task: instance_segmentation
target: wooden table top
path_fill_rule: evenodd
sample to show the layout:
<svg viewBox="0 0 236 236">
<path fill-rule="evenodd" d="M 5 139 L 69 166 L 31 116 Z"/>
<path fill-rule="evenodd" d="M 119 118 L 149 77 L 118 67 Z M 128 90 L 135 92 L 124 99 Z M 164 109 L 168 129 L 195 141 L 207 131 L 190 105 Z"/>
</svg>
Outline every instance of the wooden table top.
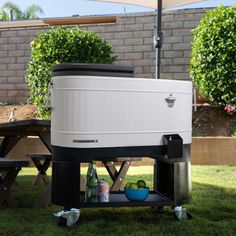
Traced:
<svg viewBox="0 0 236 236">
<path fill-rule="evenodd" d="M 44 120 L 32 119 L 30 120 L 22 120 L 11 122 L 4 123 L 0 123 L 0 136 L 11 135 L 25 134 L 26 135 L 33 135 L 37 132 L 44 132 L 42 131 L 49 132 L 51 124 L 50 120 Z"/>
<path fill-rule="evenodd" d="M 29 165 L 29 161 L 22 160 L 12 159 L 4 158 L 0 158 L 0 168 L 4 168 L 19 167 L 27 166 Z"/>
<path fill-rule="evenodd" d="M 27 153 L 26 156 L 29 157 L 39 159 L 44 159 L 42 160 L 47 159 L 51 160 L 52 158 L 52 154 L 50 153 Z"/>
</svg>

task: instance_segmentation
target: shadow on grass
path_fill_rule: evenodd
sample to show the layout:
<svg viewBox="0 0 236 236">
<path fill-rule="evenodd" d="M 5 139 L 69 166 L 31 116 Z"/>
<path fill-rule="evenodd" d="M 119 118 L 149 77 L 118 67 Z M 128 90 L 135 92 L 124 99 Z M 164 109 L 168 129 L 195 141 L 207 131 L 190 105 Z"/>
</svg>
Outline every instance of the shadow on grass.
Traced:
<svg viewBox="0 0 236 236">
<path fill-rule="evenodd" d="M 45 187 L 43 183 L 37 186 L 31 186 L 35 176 L 19 176 L 17 179 L 18 185 L 13 187 L 12 193 L 18 203 L 18 207 L 14 209 L 4 206 L 0 206 L 0 235 L 76 235 L 143 235 L 179 235 L 183 236 L 194 235 L 221 235 L 236 235 L 236 189 L 230 188 L 225 188 L 207 184 L 195 183 L 193 181 L 192 203 L 186 206 L 188 210 L 192 213 L 194 218 L 192 220 L 181 222 L 176 221 L 173 217 L 170 207 L 166 207 L 163 214 L 159 214 L 149 207 L 136 208 L 114 208 L 92 209 L 81 209 L 80 225 L 64 229 L 56 226 L 57 220 L 52 214 L 62 209 L 63 207 L 52 205 L 52 206 L 39 209 L 33 207 L 35 202 L 42 192 Z M 126 181 L 136 180 L 140 177 L 146 180 L 149 186 L 152 186 L 152 175 L 143 175 L 141 176 L 128 176 Z M 107 178 L 107 176 L 101 176 Z"/>
<path fill-rule="evenodd" d="M 193 188 L 192 195 L 193 199 L 192 204 L 190 204 L 188 208 L 197 216 L 203 218 L 214 221 L 223 221 L 227 219 L 236 220 L 236 189 L 232 188 L 228 188 L 220 187 L 213 185 L 198 183 L 193 183 Z"/>
</svg>

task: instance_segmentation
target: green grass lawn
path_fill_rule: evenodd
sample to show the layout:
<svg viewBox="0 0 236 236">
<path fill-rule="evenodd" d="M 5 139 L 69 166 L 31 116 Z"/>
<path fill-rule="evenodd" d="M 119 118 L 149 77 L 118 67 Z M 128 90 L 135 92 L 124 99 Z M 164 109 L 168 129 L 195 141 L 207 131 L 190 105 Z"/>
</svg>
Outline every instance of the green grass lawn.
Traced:
<svg viewBox="0 0 236 236">
<path fill-rule="evenodd" d="M 13 209 L 5 206 L 0 206 L 0 235 L 8 236 L 16 236 L 27 235 L 31 236 L 38 235 L 82 235 L 86 236 L 93 235 L 120 235 L 133 235 L 137 236 L 156 235 L 161 236 L 166 235 L 187 236 L 194 235 L 199 236 L 204 235 L 211 236 L 236 236 L 236 167 L 222 166 L 192 166 L 192 172 L 193 190 L 192 195 L 193 199 L 192 204 L 186 205 L 187 209 L 193 214 L 194 219 L 180 222 L 175 220 L 172 215 L 170 207 L 166 207 L 163 214 L 159 214 L 149 207 L 135 208 L 125 208 L 81 209 L 80 224 L 64 228 L 57 226 L 57 218 L 52 214 L 62 209 L 62 207 L 52 205 L 52 206 L 39 209 L 33 207 L 35 201 L 43 190 L 44 185 L 36 186 L 32 186 L 32 181 L 36 173 L 35 168 L 26 168 L 22 170 L 17 178 L 17 185 L 13 188 L 12 193 L 16 199 L 18 207 Z M 147 166 L 143 167 L 131 167 L 125 182 L 130 181 L 135 181 L 139 179 L 145 179 L 149 186 L 152 186 L 152 167 Z M 98 168 L 99 175 L 108 179 L 106 172 L 103 168 Z M 85 173 L 86 169 L 81 170 Z"/>
</svg>

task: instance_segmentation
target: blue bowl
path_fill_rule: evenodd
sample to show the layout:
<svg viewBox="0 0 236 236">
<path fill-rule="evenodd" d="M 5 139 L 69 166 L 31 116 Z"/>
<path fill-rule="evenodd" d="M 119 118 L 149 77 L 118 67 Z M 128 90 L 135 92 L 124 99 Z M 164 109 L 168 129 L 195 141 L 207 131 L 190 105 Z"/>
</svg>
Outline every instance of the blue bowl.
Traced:
<svg viewBox="0 0 236 236">
<path fill-rule="evenodd" d="M 147 199 L 149 192 L 149 188 L 147 187 L 143 189 L 131 189 L 125 188 L 124 191 L 126 198 L 131 201 L 143 201 Z"/>
</svg>

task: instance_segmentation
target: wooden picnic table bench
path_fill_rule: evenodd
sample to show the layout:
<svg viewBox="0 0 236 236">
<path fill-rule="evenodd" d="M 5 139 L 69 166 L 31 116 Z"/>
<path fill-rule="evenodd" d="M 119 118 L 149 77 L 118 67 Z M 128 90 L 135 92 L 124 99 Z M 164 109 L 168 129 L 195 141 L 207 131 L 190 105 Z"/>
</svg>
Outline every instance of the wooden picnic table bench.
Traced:
<svg viewBox="0 0 236 236">
<path fill-rule="evenodd" d="M 15 146 L 21 139 L 30 136 L 38 136 L 44 145 L 45 145 L 49 152 L 51 152 L 50 130 L 51 126 L 50 124 L 50 120 L 43 120 L 33 119 L 31 120 L 21 120 L 12 122 L 2 123 L 0 125 L 0 136 L 4 138 L 3 139 L 0 145 L 0 157 L 6 157 L 7 155 Z M 50 199 L 50 191 L 44 191 L 37 201 L 36 204 L 38 206 L 43 206 L 47 205 L 51 202 Z M 45 188 L 48 189 L 48 185 L 50 185 L 49 183 Z M 46 196 L 43 195 L 46 193 Z M 1 174 L 1 169 L 0 172 Z"/>
<path fill-rule="evenodd" d="M 51 163 L 52 159 L 52 154 L 50 153 L 27 153 L 26 156 L 29 157 L 30 157 L 38 171 L 38 173 L 36 177 L 33 182 L 33 185 L 38 185 L 41 181 L 41 180 L 46 184 L 47 184 L 51 181 L 50 180 L 46 172 Z"/>
<path fill-rule="evenodd" d="M 21 168 L 29 165 L 29 161 L 12 159 L 6 158 L 0 158 L 0 171 L 4 171 L 5 173 L 0 176 L 0 205 L 5 202 L 10 206 L 12 207 L 16 206 L 16 203 L 12 195 L 11 194 L 11 188 Z"/>
<path fill-rule="evenodd" d="M 19 141 L 22 138 L 29 136 L 38 136 L 40 139 L 50 152 L 51 152 L 50 131 L 50 121 L 48 120 L 39 120 L 34 119 L 30 120 L 22 120 L 0 124 L 0 136 L 2 136 L 3 140 L 0 146 L 0 155 L 1 157 L 5 157 L 15 146 Z"/>
<path fill-rule="evenodd" d="M 126 175 L 130 166 L 132 160 L 133 161 L 140 161 L 143 159 L 139 157 L 134 158 L 126 157 L 119 157 L 112 161 L 103 161 L 103 163 L 111 178 L 113 182 L 113 183 L 110 189 L 112 191 L 116 191 L 123 190 L 123 182 Z M 116 164 L 117 164 L 119 163 L 121 164 L 119 169 L 117 169 Z"/>
</svg>

